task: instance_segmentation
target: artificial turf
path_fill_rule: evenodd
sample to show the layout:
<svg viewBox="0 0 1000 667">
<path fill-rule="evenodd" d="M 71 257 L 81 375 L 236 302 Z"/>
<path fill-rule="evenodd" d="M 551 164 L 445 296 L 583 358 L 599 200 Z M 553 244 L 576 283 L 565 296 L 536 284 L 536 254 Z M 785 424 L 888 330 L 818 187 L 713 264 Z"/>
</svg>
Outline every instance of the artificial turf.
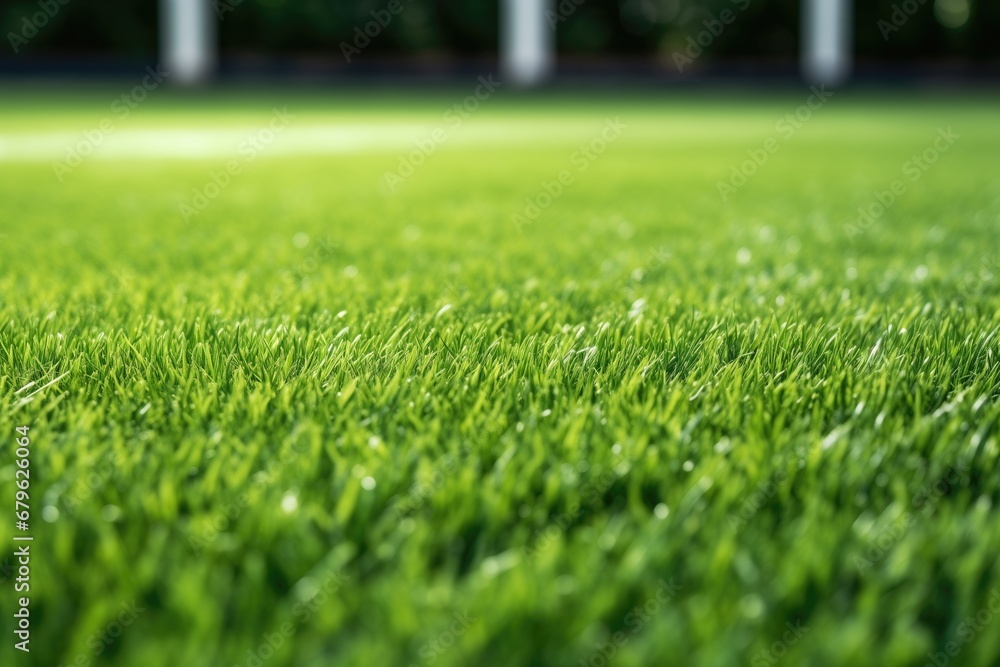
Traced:
<svg viewBox="0 0 1000 667">
<path fill-rule="evenodd" d="M 996 665 L 1000 659 L 1000 474 L 998 467 L 1000 276 L 995 247 L 1000 216 L 998 100 L 990 97 L 866 97 L 839 92 L 789 136 L 779 123 L 808 99 L 807 89 L 763 98 L 702 94 L 526 96 L 501 89 L 457 125 L 443 114 L 473 91 L 469 88 L 422 94 L 211 93 L 191 96 L 160 89 L 124 120 L 108 110 L 119 91 L 12 96 L 0 109 L 0 414 L 4 568 L 4 628 L 13 628 L 14 589 L 15 426 L 30 426 L 31 653 L 17 652 L 9 630 L 0 649 L 4 665 L 402 665 L 816 665 Z M 121 154 L 96 152 L 60 175 L 51 163 L 108 117 Z M 187 128 L 218 135 L 227 150 L 187 155 L 155 132 Z M 779 148 L 723 201 L 718 185 L 771 139 Z M 393 192 L 386 177 L 438 128 L 446 136 Z M 251 161 L 237 146 L 269 125 L 277 107 L 295 116 Z M 241 168 L 201 210 L 184 211 L 232 158 Z M 905 168 L 949 129 L 959 137 L 915 178 Z M 898 179 L 905 187 L 883 214 L 860 226 L 858 207 L 870 208 Z M 612 122 L 623 127 L 593 160 L 580 155 Z M 363 140 L 329 140 L 331 129 Z"/>
</svg>

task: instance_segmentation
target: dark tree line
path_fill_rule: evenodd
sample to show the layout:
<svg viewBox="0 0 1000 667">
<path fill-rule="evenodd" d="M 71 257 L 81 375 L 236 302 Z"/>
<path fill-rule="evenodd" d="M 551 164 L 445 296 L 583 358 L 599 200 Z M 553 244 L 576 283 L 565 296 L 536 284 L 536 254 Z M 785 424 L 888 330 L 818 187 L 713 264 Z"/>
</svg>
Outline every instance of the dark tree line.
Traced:
<svg viewBox="0 0 1000 667">
<path fill-rule="evenodd" d="M 790 60 L 798 53 L 799 0 L 554 0 L 558 3 L 550 19 L 556 26 L 559 53 L 583 57 L 607 54 L 669 58 L 715 21 L 727 8 L 739 16 L 704 48 L 708 58 L 733 59 Z M 351 43 L 361 29 L 385 8 L 390 0 L 213 0 L 220 20 L 220 44 L 224 55 L 291 55 L 340 57 L 342 43 Z M 46 2 L 52 16 L 18 52 L 18 57 L 86 54 L 148 59 L 155 58 L 157 41 L 157 4 L 155 0 L 4 0 L 0 13 L 6 58 L 14 55 L 7 43 L 11 33 L 20 35 L 26 18 L 36 14 Z M 931 0 L 859 0 L 855 3 L 856 53 L 861 60 L 922 60 L 996 61 L 1000 56 L 1000 46 L 994 36 L 1000 28 L 1000 3 L 984 0 L 969 0 L 970 17 L 962 27 L 943 27 Z M 403 6 L 365 47 L 365 57 L 411 56 L 487 56 L 496 53 L 500 0 L 398 0 Z"/>
</svg>

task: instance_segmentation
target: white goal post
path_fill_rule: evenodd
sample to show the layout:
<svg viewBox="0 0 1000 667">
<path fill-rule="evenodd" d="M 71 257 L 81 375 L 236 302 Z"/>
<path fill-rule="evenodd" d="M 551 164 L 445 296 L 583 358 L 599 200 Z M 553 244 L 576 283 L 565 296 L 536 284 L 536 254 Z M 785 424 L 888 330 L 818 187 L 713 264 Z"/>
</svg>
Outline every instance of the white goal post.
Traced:
<svg viewBox="0 0 1000 667">
<path fill-rule="evenodd" d="M 834 86 L 847 80 L 851 74 L 853 42 L 853 0 L 802 0 L 801 10 L 802 14 L 801 37 L 802 50 L 801 57 L 802 74 L 812 83 Z"/>
<path fill-rule="evenodd" d="M 532 86 L 540 84 L 553 72 L 555 64 L 555 24 L 550 17 L 554 10 L 555 0 L 500 0 L 500 51 L 501 77 L 516 86 Z"/>
<path fill-rule="evenodd" d="M 213 5 L 214 0 L 159 0 L 159 17 L 160 63 L 170 75 L 173 82 L 185 85 L 199 84 L 209 79 L 214 72 L 217 58 L 217 38 L 219 21 Z"/>
</svg>

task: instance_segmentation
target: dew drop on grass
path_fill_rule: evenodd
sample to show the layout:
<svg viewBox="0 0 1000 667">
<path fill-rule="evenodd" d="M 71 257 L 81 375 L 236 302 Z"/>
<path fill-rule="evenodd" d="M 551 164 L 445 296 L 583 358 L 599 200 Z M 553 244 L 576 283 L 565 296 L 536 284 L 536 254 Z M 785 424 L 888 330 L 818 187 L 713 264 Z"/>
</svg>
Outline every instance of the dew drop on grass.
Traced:
<svg viewBox="0 0 1000 667">
<path fill-rule="evenodd" d="M 647 302 L 645 298 L 640 298 L 633 302 L 630 308 L 628 315 L 629 318 L 634 318 L 639 316 L 645 311 L 647 306 Z"/>
<path fill-rule="evenodd" d="M 751 619 L 758 618 L 764 613 L 765 609 L 764 603 L 759 596 L 751 594 L 743 597 L 740 601 L 740 609 L 744 617 Z"/>
<path fill-rule="evenodd" d="M 361 480 L 361 484 L 362 488 L 369 491 L 374 489 L 377 484 L 375 479 L 370 476 L 366 476 Z"/>
<path fill-rule="evenodd" d="M 723 437 L 714 447 L 714 449 L 717 453 L 724 454 L 729 452 L 732 448 L 730 439 L 727 437 Z"/>
<path fill-rule="evenodd" d="M 576 590 L 576 581 L 571 575 L 561 575 L 556 581 L 556 588 L 558 593 L 562 595 L 568 595 Z"/>
<path fill-rule="evenodd" d="M 309 602 L 319 591 L 319 583 L 312 577 L 307 577 L 302 578 L 294 587 L 293 592 L 300 602 Z"/>
<path fill-rule="evenodd" d="M 120 519 L 122 513 L 120 508 L 114 505 L 104 505 L 101 511 L 101 517 L 106 522 L 112 523 Z"/>
</svg>

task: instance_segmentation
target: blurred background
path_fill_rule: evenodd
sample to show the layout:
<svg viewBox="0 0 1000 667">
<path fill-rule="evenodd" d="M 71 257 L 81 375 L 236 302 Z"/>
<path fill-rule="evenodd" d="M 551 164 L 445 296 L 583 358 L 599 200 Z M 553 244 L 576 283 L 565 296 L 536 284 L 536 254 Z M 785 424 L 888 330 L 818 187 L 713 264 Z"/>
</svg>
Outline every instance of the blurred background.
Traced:
<svg viewBox="0 0 1000 667">
<path fill-rule="evenodd" d="M 106 77 L 133 73 L 136 67 L 170 59 L 169 52 L 193 61 L 191 80 L 286 79 L 447 79 L 495 68 L 504 57 L 535 48 L 543 62 L 524 74 L 525 83 L 576 79 L 618 81 L 634 78 L 691 81 L 748 77 L 791 78 L 799 75 L 803 53 L 826 47 L 809 43 L 810 11 L 816 28 L 834 40 L 845 31 L 849 41 L 838 47 L 854 61 L 849 71 L 854 81 L 924 78 L 971 81 L 995 80 L 1000 70 L 1000 48 L 995 37 L 1000 27 L 1000 3 L 983 0 L 880 0 L 851 3 L 844 0 L 548 0 L 397 0 L 399 11 L 370 30 L 367 45 L 362 31 L 372 20 L 389 16 L 389 0 L 101 0 L 4 0 L 0 14 L 5 46 L 0 51 L 0 78 L 11 79 L 58 76 Z M 703 39 L 690 66 L 679 67 L 676 60 L 703 32 L 717 26 L 725 11 L 739 18 L 714 31 L 726 33 Z M 530 15 L 542 17 L 554 30 L 538 30 Z"/>
</svg>

